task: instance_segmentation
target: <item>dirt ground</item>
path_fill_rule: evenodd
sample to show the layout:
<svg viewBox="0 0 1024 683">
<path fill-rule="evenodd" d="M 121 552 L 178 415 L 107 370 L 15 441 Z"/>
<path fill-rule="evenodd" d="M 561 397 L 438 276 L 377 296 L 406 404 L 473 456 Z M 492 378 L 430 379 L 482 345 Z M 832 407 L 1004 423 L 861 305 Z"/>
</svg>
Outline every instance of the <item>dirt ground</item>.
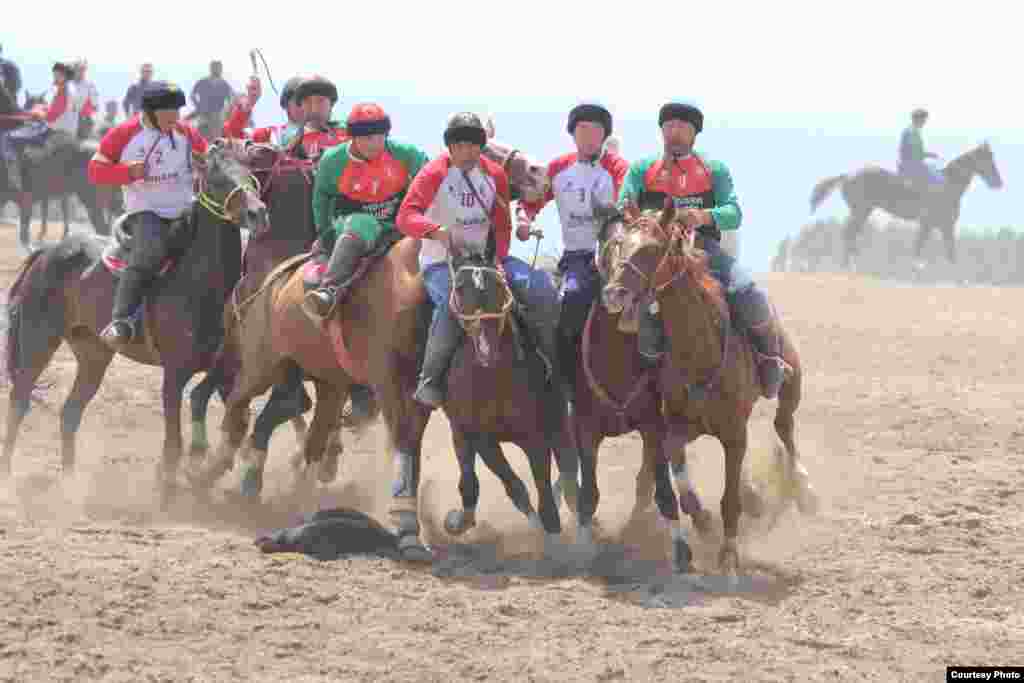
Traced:
<svg viewBox="0 0 1024 683">
<path fill-rule="evenodd" d="M 202 505 L 185 493 L 168 512 L 159 512 L 152 492 L 162 438 L 159 371 L 116 358 L 78 436 L 80 471 L 67 483 L 59 478 L 59 407 L 74 378 L 74 360 L 64 347 L 45 377 L 54 383 L 26 421 L 12 476 L 0 486 L 0 681 L 647 681 L 943 680 L 947 664 L 1024 664 L 1024 460 L 1022 290 L 979 287 L 908 286 L 843 275 L 776 274 L 760 276 L 799 345 L 807 372 L 804 402 L 798 414 L 800 447 L 824 504 L 816 518 L 788 509 L 772 529 L 745 523 L 742 561 L 751 580 L 730 587 L 714 576 L 717 541 L 696 544 L 699 577 L 672 578 L 667 568 L 668 536 L 653 516 L 625 527 L 640 453 L 638 438 L 608 440 L 601 453 L 600 534 L 617 569 L 554 578 L 513 571 L 461 571 L 450 552 L 432 568 L 361 557 L 324 563 L 296 554 L 262 555 L 252 544 L 258 534 L 290 524 L 317 507 L 356 506 L 385 521 L 391 473 L 381 424 L 347 445 L 338 481 L 311 499 L 293 500 L 287 462 L 296 442 L 287 427 L 272 442 L 265 504 L 259 511 L 241 510 L 220 499 Z M 481 524 L 465 539 L 471 552 L 509 557 L 539 550 L 539 540 L 490 474 L 482 470 Z M 457 470 L 444 417 L 435 413 L 427 433 L 421 506 L 426 540 L 442 548 L 453 542 L 439 530 L 444 513 L 457 503 Z M 691 448 L 691 463 L 702 499 L 717 514 L 722 482 L 721 449 L 705 438 Z M 20 262 L 13 225 L 0 226 L 0 286 L 8 287 Z M 770 453 L 772 403 L 760 402 L 752 426 L 752 462 Z M 525 457 L 509 447 L 516 470 L 527 479 Z M 219 403 L 211 411 L 211 438 L 218 439 Z M 575 521 L 562 509 L 567 542 Z"/>
</svg>

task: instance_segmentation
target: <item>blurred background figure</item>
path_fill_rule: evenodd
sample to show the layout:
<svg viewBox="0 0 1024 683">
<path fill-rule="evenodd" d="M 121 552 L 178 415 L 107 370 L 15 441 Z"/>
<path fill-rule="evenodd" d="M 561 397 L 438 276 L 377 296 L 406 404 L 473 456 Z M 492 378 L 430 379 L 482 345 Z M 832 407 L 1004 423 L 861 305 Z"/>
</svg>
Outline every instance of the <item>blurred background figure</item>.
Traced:
<svg viewBox="0 0 1024 683">
<path fill-rule="evenodd" d="M 130 118 L 132 115 L 141 111 L 141 98 L 147 84 L 152 80 L 154 71 L 152 63 L 143 63 L 140 68 L 140 77 L 139 81 L 131 85 L 126 92 L 122 105 L 126 118 Z"/>
<path fill-rule="evenodd" d="M 95 117 L 98 112 L 99 101 L 99 93 L 94 83 L 87 78 L 88 64 L 86 58 L 82 57 L 72 62 L 71 67 L 74 72 L 74 79 L 76 94 L 79 101 L 79 116 L 78 139 L 82 140 L 90 138 L 95 130 Z"/>
<path fill-rule="evenodd" d="M 190 119 L 197 119 L 197 127 L 206 139 L 211 140 L 222 137 L 226 107 L 233 101 L 235 94 L 230 84 L 223 77 L 223 66 L 221 61 L 215 60 L 209 64 L 210 71 L 208 76 L 196 82 L 191 93 L 191 100 L 195 109 L 186 117 Z"/>
</svg>

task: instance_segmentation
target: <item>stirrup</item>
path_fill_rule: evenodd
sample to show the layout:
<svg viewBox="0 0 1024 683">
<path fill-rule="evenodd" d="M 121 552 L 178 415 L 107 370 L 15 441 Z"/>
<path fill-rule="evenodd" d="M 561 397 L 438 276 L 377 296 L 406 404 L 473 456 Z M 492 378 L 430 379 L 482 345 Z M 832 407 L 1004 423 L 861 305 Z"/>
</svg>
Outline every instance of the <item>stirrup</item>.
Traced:
<svg viewBox="0 0 1024 683">
<path fill-rule="evenodd" d="M 103 330 L 100 335 L 101 340 L 108 345 L 119 347 L 132 343 L 137 336 L 135 326 L 131 320 L 125 319 L 114 319 Z M 122 334 L 119 330 L 127 330 L 127 334 Z"/>
<path fill-rule="evenodd" d="M 309 318 L 315 323 L 320 324 L 332 315 L 338 304 L 339 298 L 337 288 L 333 286 L 329 285 L 319 287 L 308 292 L 304 295 L 302 308 Z M 319 311 L 322 301 L 321 297 L 329 297 L 330 303 L 325 313 L 321 314 Z"/>
</svg>

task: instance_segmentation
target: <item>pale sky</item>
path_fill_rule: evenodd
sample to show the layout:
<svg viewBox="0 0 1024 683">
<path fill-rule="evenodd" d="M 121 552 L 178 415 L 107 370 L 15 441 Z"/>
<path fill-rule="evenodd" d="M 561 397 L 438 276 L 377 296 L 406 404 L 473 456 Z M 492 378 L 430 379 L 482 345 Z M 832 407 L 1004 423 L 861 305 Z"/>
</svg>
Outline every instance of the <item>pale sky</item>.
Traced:
<svg viewBox="0 0 1024 683">
<path fill-rule="evenodd" d="M 346 99 L 409 95 L 421 100 L 486 99 L 500 113 L 522 110 L 565 112 L 580 97 L 596 97 L 607 103 L 617 116 L 653 115 L 668 96 L 695 97 L 720 126 L 821 126 L 884 132 L 905 124 L 909 109 L 923 104 L 933 112 L 928 128 L 935 134 L 971 132 L 979 137 L 1019 137 L 1020 95 L 1010 66 L 1019 63 L 1020 32 L 1012 2 L 975 0 L 969 3 L 860 0 L 856 2 L 656 3 L 633 1 L 584 4 L 528 0 L 506 3 L 483 2 L 291 4 L 180 1 L 160 7 L 135 0 L 61 5 L 58 17 L 49 17 L 32 3 L 5 3 L 4 27 L 18 27 L 18 33 L 1 36 L 5 53 L 22 62 L 85 54 L 95 70 L 117 68 L 135 71 L 139 62 L 151 61 L 169 72 L 203 73 L 212 54 L 221 58 L 231 79 L 240 84 L 250 72 L 248 48 L 263 48 L 278 85 L 295 72 L 318 70 L 340 83 Z"/>
</svg>

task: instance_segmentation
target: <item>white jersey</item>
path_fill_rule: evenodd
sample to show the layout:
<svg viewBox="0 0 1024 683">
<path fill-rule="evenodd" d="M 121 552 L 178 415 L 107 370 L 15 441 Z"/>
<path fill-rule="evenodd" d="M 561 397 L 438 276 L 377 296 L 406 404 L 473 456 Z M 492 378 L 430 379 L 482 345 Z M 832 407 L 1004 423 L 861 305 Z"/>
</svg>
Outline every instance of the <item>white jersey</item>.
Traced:
<svg viewBox="0 0 1024 683">
<path fill-rule="evenodd" d="M 564 247 L 565 251 L 594 250 L 601 224 L 594 216 L 593 202 L 608 206 L 615 204 L 629 167 L 626 161 L 614 153 L 605 152 L 598 160 L 591 162 L 579 160 L 576 153 L 567 154 L 552 161 L 547 168 L 551 187 L 542 201 L 523 204 L 528 216 L 532 219 L 550 201 L 554 199 L 559 212 Z"/>
<path fill-rule="evenodd" d="M 124 186 L 125 211 L 130 212 L 151 210 L 166 219 L 175 219 L 190 208 L 194 200 L 192 154 L 206 152 L 206 142 L 196 130 L 180 121 L 170 135 L 142 123 L 140 116 L 136 116 L 108 131 L 102 140 L 99 152 L 112 162 L 145 161 L 145 177 Z"/>
</svg>

